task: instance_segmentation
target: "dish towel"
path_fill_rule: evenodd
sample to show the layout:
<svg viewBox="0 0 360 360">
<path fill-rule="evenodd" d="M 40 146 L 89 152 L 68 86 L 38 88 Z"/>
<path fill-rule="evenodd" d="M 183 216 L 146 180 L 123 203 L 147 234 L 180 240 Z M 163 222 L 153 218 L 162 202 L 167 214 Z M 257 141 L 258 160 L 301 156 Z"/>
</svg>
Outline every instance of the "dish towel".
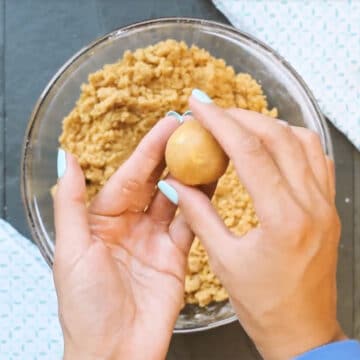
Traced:
<svg viewBox="0 0 360 360">
<path fill-rule="evenodd" d="M 360 151 L 360 1 L 355 0 L 227 0 L 212 0 L 215 5 L 229 20 L 235 27 L 256 37 L 273 48 L 292 65 L 303 78 L 314 94 L 323 112 L 333 123 Z"/>
<path fill-rule="evenodd" d="M 36 246 L 21 235 L 6 222 L 0 218 L 0 358 L 5 360 L 54 360 L 62 358 L 63 346 L 62 336 L 57 314 L 57 302 L 50 268 L 45 262 Z"/>
</svg>

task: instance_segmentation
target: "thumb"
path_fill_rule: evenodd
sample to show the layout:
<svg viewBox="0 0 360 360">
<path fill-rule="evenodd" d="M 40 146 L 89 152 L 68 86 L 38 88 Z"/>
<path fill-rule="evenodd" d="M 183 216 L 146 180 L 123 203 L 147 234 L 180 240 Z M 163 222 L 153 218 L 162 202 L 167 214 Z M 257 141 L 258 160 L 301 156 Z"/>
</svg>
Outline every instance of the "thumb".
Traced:
<svg viewBox="0 0 360 360">
<path fill-rule="evenodd" d="M 55 258 L 58 265 L 63 264 L 73 264 L 87 249 L 92 244 L 87 215 L 85 182 L 83 173 L 76 159 L 70 154 L 65 152 L 61 149 L 58 150 L 58 174 L 59 178 L 54 199 L 54 210 L 56 237 Z"/>
<path fill-rule="evenodd" d="M 168 179 L 165 181 L 160 181 L 158 184 L 159 190 L 172 202 L 179 205 L 180 210 L 194 234 L 200 238 L 210 256 L 215 255 L 220 243 L 231 234 L 217 213 L 210 200 L 206 194 L 198 189 L 197 188 L 184 185 L 173 179 Z"/>
</svg>

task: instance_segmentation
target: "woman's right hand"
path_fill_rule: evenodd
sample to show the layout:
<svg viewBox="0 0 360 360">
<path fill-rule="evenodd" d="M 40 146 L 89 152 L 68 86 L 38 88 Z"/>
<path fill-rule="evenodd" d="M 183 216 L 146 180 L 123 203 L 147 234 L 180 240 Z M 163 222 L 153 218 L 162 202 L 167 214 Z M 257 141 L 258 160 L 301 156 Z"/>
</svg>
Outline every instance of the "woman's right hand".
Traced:
<svg viewBox="0 0 360 360">
<path fill-rule="evenodd" d="M 232 160 L 239 177 L 253 199 L 260 225 L 241 237 L 236 236 L 228 230 L 205 195 L 195 188 L 185 186 L 171 179 L 166 181 L 178 192 L 179 206 L 193 231 L 202 241 L 209 255 L 211 266 L 227 290 L 241 323 L 265 359 L 288 359 L 324 344 L 344 338 L 336 313 L 336 275 L 337 251 L 340 234 L 340 224 L 334 201 L 335 192 L 333 163 L 323 152 L 319 138 L 315 133 L 303 128 L 291 127 L 285 123 L 253 112 L 238 109 L 223 111 L 202 94 L 199 101 L 193 94 L 189 105 L 195 117 L 213 134 Z"/>
</svg>

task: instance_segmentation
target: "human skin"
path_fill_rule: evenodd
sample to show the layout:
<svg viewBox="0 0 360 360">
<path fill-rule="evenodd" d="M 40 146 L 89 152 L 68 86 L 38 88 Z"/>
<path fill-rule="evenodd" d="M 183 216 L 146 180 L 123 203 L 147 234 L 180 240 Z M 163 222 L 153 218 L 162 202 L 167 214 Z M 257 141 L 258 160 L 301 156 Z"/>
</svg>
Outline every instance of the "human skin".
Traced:
<svg viewBox="0 0 360 360">
<path fill-rule="evenodd" d="M 239 177 L 252 197 L 260 225 L 240 238 L 229 232 L 216 212 L 203 189 L 185 186 L 171 178 L 165 181 L 177 192 L 171 196 L 174 205 L 158 192 L 153 197 L 153 189 L 161 172 L 166 141 L 178 125 L 173 117 L 165 118 L 151 131 L 131 158 L 116 172 L 89 208 L 85 206 L 85 187 L 83 175 L 74 158 L 68 154 L 66 172 L 59 182 L 55 200 L 56 244 L 54 274 L 59 300 L 59 311 L 65 342 L 65 359 L 144 359 L 161 359 L 165 357 L 174 324 L 182 303 L 186 258 L 192 239 L 192 232 L 199 236 L 207 250 L 212 268 L 229 293 L 231 301 L 241 323 L 265 359 L 285 360 L 324 344 L 345 338 L 337 320 L 336 309 L 336 274 L 337 250 L 340 234 L 340 224 L 334 202 L 335 191 L 333 162 L 324 155 L 318 136 L 309 130 L 289 126 L 283 122 L 241 109 L 222 110 L 211 103 L 201 103 L 192 96 L 190 106 L 197 120 L 212 133 L 234 163 Z M 177 203 L 182 214 L 174 218 Z"/>
<path fill-rule="evenodd" d="M 260 225 L 243 236 L 236 236 L 228 230 L 205 195 L 197 189 L 185 186 L 174 180 L 167 181 L 177 192 L 179 206 L 191 228 L 203 243 L 209 255 L 211 267 L 229 293 L 231 301 L 241 323 L 265 359 L 286 360 L 321 345 L 345 338 L 337 320 L 336 309 L 336 275 L 337 251 L 340 235 L 340 223 L 335 205 L 334 166 L 332 160 L 325 156 L 318 135 L 307 129 L 289 126 L 286 122 L 270 118 L 257 113 L 238 109 L 222 110 L 206 98 L 204 103 L 192 96 L 190 100 L 190 107 L 198 121 L 213 134 L 233 162 L 239 177 L 252 197 Z"/>
<path fill-rule="evenodd" d="M 54 265 L 54 276 L 59 305 L 59 315 L 64 337 L 64 359 L 154 359 L 165 359 L 175 321 L 183 303 L 184 283 L 186 260 L 193 236 L 182 215 L 175 216 L 176 207 L 159 192 L 154 195 L 154 189 L 164 167 L 163 157 L 167 140 L 179 124 L 174 117 L 167 117 L 159 122 L 143 140 L 129 160 L 121 166 L 100 192 L 88 208 L 85 203 L 85 183 L 83 174 L 75 158 L 69 154 L 66 155 L 66 169 L 64 175 L 59 179 L 54 201 L 56 233 L 56 243 Z"/>
</svg>

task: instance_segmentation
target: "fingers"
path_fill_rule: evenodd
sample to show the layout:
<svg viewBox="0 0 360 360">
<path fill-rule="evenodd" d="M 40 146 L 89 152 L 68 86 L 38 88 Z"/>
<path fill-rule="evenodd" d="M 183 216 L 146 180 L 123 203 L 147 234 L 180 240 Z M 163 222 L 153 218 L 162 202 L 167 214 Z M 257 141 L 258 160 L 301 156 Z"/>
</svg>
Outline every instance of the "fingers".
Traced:
<svg viewBox="0 0 360 360">
<path fill-rule="evenodd" d="M 169 225 L 173 219 L 177 209 L 177 206 L 172 203 L 165 197 L 161 191 L 157 191 L 146 213 L 157 223 L 162 224 L 165 226 Z"/>
<path fill-rule="evenodd" d="M 190 250 L 191 245 L 194 237 L 194 235 L 186 220 L 185 216 L 181 212 L 173 220 L 169 227 L 169 233 L 172 240 L 179 249 L 187 256 Z"/>
<path fill-rule="evenodd" d="M 187 255 L 190 249 L 194 236 L 194 234 L 190 226 L 189 226 L 183 213 L 181 211 L 175 218 L 170 225 L 169 230 L 171 236 L 176 245 Z M 217 183 L 210 184 L 204 185 L 198 187 L 198 189 L 210 199 L 211 199 L 216 189 Z"/>
<path fill-rule="evenodd" d="M 286 122 L 277 120 L 257 113 L 239 109 L 230 109 L 226 112 L 234 117 L 239 124 L 252 134 L 260 138 L 282 174 L 293 193 L 300 203 L 311 204 L 314 194 L 318 194 L 318 190 L 325 190 L 327 196 L 327 175 L 324 157 L 320 142 L 310 143 L 309 139 L 317 136 L 307 129 L 290 127 Z M 325 175 L 321 172 L 325 169 Z M 319 175 L 320 179 L 314 174 Z"/>
<path fill-rule="evenodd" d="M 327 199 L 330 200 L 331 196 L 329 184 L 329 174 L 327 165 L 326 161 L 326 157 L 319 137 L 316 133 L 309 130 L 305 128 L 292 126 L 291 130 L 299 140 L 305 154 L 306 154 L 307 160 L 312 170 L 312 172 L 320 190 Z"/>
<path fill-rule="evenodd" d="M 179 249 L 187 255 L 191 245 L 194 235 L 185 218 L 182 212 L 181 212 L 174 218 L 177 208 L 176 202 L 173 196 L 171 202 L 161 191 L 161 190 L 166 192 L 166 187 L 169 183 L 170 178 L 167 178 L 166 181 L 160 181 L 158 185 L 159 189 L 150 206 L 146 213 L 156 222 L 169 227 L 169 232 L 172 240 Z M 200 186 L 199 185 L 199 190 L 205 194 L 209 198 L 211 198 L 216 188 L 216 183 Z"/>
<path fill-rule="evenodd" d="M 129 159 L 116 171 L 96 197 L 91 205 L 91 212 L 102 215 L 111 216 L 115 216 L 121 214 L 124 210 L 143 211 L 147 205 L 153 194 L 155 185 L 164 168 L 164 154 L 167 141 L 170 136 L 179 124 L 175 117 L 169 116 L 158 122 L 146 136 L 145 136 Z"/>
<path fill-rule="evenodd" d="M 169 226 L 174 219 L 175 214 L 177 210 L 177 206 L 168 199 L 162 192 L 158 190 L 152 200 L 150 205 L 146 212 L 156 223 L 161 224 L 165 226 Z M 200 186 L 199 185 L 199 189 L 204 193 L 210 198 L 211 198 L 216 188 L 216 183 L 209 184 Z M 168 180 L 172 178 L 167 178 Z"/>
<path fill-rule="evenodd" d="M 178 200 L 180 211 L 193 233 L 197 235 L 200 238 L 210 255 L 215 253 L 217 248 L 221 246 L 220 241 L 224 241 L 230 233 L 212 205 L 208 196 L 201 191 L 199 189 L 183 185 L 172 179 L 166 180 L 167 187 L 165 186 L 160 187 L 162 191 L 171 201 Z M 185 241 L 181 246 L 186 249 L 190 246 L 188 241 Z M 176 222 L 183 222 L 182 218 L 179 220 L 174 220 L 174 227 L 177 226 Z"/>
<path fill-rule="evenodd" d="M 213 135 L 218 141 L 233 162 L 239 177 L 249 192 L 254 201 L 255 208 L 260 219 L 267 219 L 273 217 L 274 212 L 281 213 L 281 203 L 290 197 L 287 184 L 275 163 L 258 136 L 254 135 L 243 127 L 232 117 L 223 110 L 211 103 L 202 103 L 192 96 L 190 99 L 190 106 L 195 116 Z M 275 193 L 277 196 L 277 201 L 273 201 Z M 272 207 L 268 206 L 272 203 Z"/>
<path fill-rule="evenodd" d="M 69 264 L 73 262 L 86 251 L 92 243 L 87 216 L 85 182 L 82 171 L 75 158 L 71 154 L 67 154 L 65 159 L 63 150 L 59 150 L 59 160 L 62 164 L 66 164 L 66 169 L 64 175 L 59 179 L 56 192 L 54 198 L 54 208 L 56 236 L 55 260 L 61 263 L 65 262 Z"/>
</svg>

